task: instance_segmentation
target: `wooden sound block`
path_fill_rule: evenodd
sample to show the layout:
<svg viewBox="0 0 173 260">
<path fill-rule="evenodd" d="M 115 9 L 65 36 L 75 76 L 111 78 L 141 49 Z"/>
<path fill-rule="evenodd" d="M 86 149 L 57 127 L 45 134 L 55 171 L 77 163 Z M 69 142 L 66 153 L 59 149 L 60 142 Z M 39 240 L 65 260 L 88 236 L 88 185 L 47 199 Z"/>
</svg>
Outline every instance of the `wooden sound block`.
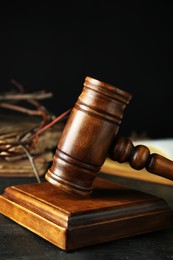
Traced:
<svg viewBox="0 0 173 260">
<path fill-rule="evenodd" d="M 0 212 L 11 219 L 62 249 L 67 250 L 81 248 L 87 246 L 110 241 L 139 234 L 145 233 L 169 227 L 173 221 L 173 213 L 164 200 L 145 193 L 125 188 L 113 183 L 99 178 L 95 178 L 93 194 L 89 197 L 83 197 L 67 193 L 47 182 L 32 184 L 27 184 L 8 187 L 0 198 Z"/>
</svg>

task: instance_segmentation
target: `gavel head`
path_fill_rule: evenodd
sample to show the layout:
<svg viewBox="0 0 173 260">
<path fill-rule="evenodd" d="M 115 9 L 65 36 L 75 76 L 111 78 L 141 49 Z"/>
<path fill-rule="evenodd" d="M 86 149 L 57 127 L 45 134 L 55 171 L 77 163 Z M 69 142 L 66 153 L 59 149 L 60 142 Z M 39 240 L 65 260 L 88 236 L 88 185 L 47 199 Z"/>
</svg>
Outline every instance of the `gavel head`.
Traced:
<svg viewBox="0 0 173 260">
<path fill-rule="evenodd" d="M 68 119 L 58 143 L 57 149 L 51 166 L 47 172 L 45 178 L 51 183 L 67 191 L 83 195 L 89 195 L 92 191 L 92 184 L 105 160 L 109 152 L 110 147 L 118 132 L 125 107 L 129 102 L 132 96 L 123 90 L 90 77 L 86 77 L 82 91 L 75 104 Z"/>
</svg>

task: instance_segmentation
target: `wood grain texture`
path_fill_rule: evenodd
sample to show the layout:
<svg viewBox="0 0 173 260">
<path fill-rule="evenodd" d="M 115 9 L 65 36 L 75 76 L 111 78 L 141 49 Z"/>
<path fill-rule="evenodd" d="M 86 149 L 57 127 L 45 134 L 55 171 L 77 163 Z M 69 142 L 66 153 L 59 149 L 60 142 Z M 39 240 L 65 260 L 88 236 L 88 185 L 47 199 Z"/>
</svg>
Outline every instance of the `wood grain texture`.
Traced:
<svg viewBox="0 0 173 260">
<path fill-rule="evenodd" d="M 108 181 L 97 178 L 94 182 L 94 190 L 92 195 L 87 197 L 82 197 L 65 192 L 47 182 L 39 184 L 28 184 L 13 186 L 6 189 L 4 193 L 0 198 L 0 212 L 6 216 L 64 250 L 76 249 L 87 246 L 106 242 L 121 238 L 149 232 L 169 227 L 172 225 L 173 215 L 171 210 L 167 205 L 165 201 L 154 196 L 125 188 Z"/>
<path fill-rule="evenodd" d="M 120 162 L 120 163 L 129 162 L 130 166 L 134 169 L 139 170 L 143 169 L 145 167 L 147 171 L 156 175 L 161 176 L 170 180 L 173 180 L 173 161 L 165 157 L 160 154 L 154 153 L 150 153 L 150 151 L 148 147 L 144 145 L 140 145 L 134 146 L 131 140 L 127 138 L 123 137 L 116 137 L 109 152 L 109 156 L 112 160 Z"/>
<path fill-rule="evenodd" d="M 135 236 L 125 238 L 82 248 L 79 250 L 75 250 L 65 251 L 25 228 L 1 214 L 0 215 L 0 260 L 6 260 L 8 259 L 13 260 L 25 259 L 29 260 L 42 259 L 60 260 L 58 259 L 75 260 L 86 260 L 93 259 L 106 260 L 104 259 L 115 260 L 125 259 L 134 260 L 140 260 L 172 259 L 173 253 L 173 227 Z M 14 185 L 19 185 L 32 183 L 36 182 L 34 177 L 28 178 L 29 177 L 17 178 L 0 178 L 0 193 L 1 195 L 5 188 Z M 40 180 L 44 181 L 43 176 Z"/>
<path fill-rule="evenodd" d="M 58 186 L 69 191 L 77 193 L 81 195 L 87 195 L 92 193 L 92 184 L 106 158 L 110 148 L 110 146 L 116 135 L 119 129 L 124 110 L 131 99 L 131 94 L 116 87 L 90 77 L 86 77 L 83 85 L 83 89 L 72 110 L 59 141 L 52 165 L 46 174 L 46 179 L 55 186 Z"/>
</svg>

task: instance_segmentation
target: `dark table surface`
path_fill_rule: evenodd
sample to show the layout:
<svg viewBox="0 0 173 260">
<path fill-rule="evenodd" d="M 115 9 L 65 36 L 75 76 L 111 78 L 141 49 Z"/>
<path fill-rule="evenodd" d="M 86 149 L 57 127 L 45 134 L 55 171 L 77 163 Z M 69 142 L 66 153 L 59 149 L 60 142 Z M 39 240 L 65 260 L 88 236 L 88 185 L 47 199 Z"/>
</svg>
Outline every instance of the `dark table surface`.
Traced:
<svg viewBox="0 0 173 260">
<path fill-rule="evenodd" d="M 160 260 L 173 259 L 173 228 L 166 229 L 146 234 L 110 242 L 80 249 L 81 250 L 74 250 L 69 252 L 65 252 L 47 241 L 21 226 L 4 216 L 0 214 L 0 260 L 16 259 L 17 260 L 38 259 L 42 260 L 47 259 L 55 260 L 54 259 L 76 260 L 99 259 L 107 260 L 105 259 L 114 259 L 121 260 L 119 259 L 138 260 L 153 260 L 151 259 Z M 0 177 L 0 193 L 2 194 L 5 187 L 23 183 L 29 183 L 36 182 L 35 178 L 4 178 Z M 43 177 L 42 181 L 44 181 Z"/>
</svg>

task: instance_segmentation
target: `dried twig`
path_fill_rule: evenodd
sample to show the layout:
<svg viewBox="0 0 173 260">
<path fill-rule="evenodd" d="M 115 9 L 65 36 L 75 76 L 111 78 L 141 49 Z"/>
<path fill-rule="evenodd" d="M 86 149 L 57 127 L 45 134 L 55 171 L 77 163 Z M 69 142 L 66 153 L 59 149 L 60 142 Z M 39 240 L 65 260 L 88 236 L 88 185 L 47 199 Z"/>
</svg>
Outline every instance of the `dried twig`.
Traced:
<svg viewBox="0 0 173 260">
<path fill-rule="evenodd" d="M 22 148 L 25 152 L 32 166 L 34 172 L 37 180 L 39 184 L 41 182 L 39 176 L 36 165 L 35 164 L 33 156 L 32 156 L 26 147 L 27 146 L 21 145 Z"/>
<path fill-rule="evenodd" d="M 51 127 L 52 126 L 58 122 L 62 119 L 67 115 L 70 113 L 71 109 L 69 109 L 63 113 L 59 116 L 57 117 L 52 121 L 48 124 L 41 128 L 35 133 L 33 141 L 31 146 L 30 149 L 34 149 L 33 148 L 36 144 L 38 141 L 40 133 L 41 134 Z"/>
<path fill-rule="evenodd" d="M 19 106 L 13 104 L 2 102 L 0 102 L 0 107 L 13 110 L 24 113 L 30 115 L 35 115 L 39 116 L 41 115 L 42 117 L 43 113 L 41 110 L 33 110 Z"/>
<path fill-rule="evenodd" d="M 15 80 L 13 80 L 10 82 L 17 87 L 18 91 L 16 92 L 10 92 L 4 93 L 0 95 L 0 107 L 23 113 L 34 116 L 41 116 L 42 118 L 41 122 L 33 128 L 25 132 L 17 134 L 15 140 L 12 141 L 8 140 L 12 135 L 12 133 L 8 133 L 8 131 L 4 131 L 4 129 L 0 129 L 0 159 L 9 160 L 17 158 L 23 158 L 24 153 L 27 156 L 31 164 L 36 177 L 38 182 L 40 182 L 39 175 L 36 166 L 34 162 L 34 158 L 31 153 L 39 139 L 39 136 L 44 132 L 62 119 L 70 113 L 70 109 L 60 115 L 60 116 L 56 117 L 50 114 L 45 107 L 41 104 L 39 100 L 52 97 L 52 93 L 47 93 L 44 91 L 40 91 L 32 93 L 26 93 L 23 86 Z M 26 107 L 16 104 L 21 101 L 25 101 L 30 104 L 36 109 L 30 109 Z M 14 133 L 13 137 L 16 135 Z"/>
<path fill-rule="evenodd" d="M 14 100 L 12 101 L 16 100 L 18 101 L 23 100 L 27 100 L 31 99 L 36 100 L 41 100 L 46 98 L 50 98 L 52 97 L 52 93 L 45 93 L 44 91 L 40 91 L 38 92 L 30 93 L 20 94 L 16 93 L 12 94 L 6 94 L 0 95 L 0 101 L 4 101 L 9 100 L 7 101 Z"/>
<path fill-rule="evenodd" d="M 11 79 L 11 83 L 16 86 L 20 93 L 24 93 L 25 89 L 24 91 L 24 86 L 20 83 L 14 79 Z"/>
</svg>

